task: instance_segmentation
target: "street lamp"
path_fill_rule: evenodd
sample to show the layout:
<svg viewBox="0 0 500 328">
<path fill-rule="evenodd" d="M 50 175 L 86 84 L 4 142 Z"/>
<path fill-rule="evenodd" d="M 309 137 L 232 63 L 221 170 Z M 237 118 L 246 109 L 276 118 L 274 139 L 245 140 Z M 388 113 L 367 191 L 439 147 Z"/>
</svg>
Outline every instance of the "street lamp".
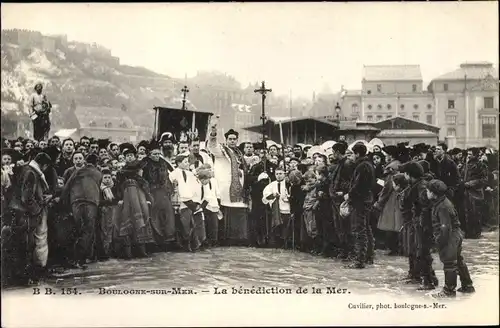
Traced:
<svg viewBox="0 0 500 328">
<path fill-rule="evenodd" d="M 334 122 L 339 129 L 340 125 L 340 116 L 341 108 L 338 102 L 337 102 L 335 107 L 334 109 L 336 114 L 335 117 Z"/>
</svg>

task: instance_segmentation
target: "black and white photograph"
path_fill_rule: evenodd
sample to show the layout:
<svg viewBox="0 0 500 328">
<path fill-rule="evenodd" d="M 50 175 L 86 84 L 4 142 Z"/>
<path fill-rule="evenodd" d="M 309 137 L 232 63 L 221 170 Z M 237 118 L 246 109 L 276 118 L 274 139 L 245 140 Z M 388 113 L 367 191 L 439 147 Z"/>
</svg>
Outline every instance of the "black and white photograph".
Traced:
<svg viewBox="0 0 500 328">
<path fill-rule="evenodd" d="M 1 3 L 1 259 L 2 327 L 212 326 L 499 325 L 499 42 L 497 1 L 420 2 L 144 3 Z"/>
</svg>

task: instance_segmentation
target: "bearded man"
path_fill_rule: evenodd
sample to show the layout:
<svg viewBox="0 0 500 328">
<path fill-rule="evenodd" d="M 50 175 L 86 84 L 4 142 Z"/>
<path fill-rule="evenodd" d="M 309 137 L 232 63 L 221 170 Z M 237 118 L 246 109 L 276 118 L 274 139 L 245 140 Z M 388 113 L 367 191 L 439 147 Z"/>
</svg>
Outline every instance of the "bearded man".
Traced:
<svg viewBox="0 0 500 328">
<path fill-rule="evenodd" d="M 162 157 L 169 165 L 168 166 L 169 173 L 173 171 L 175 167 L 175 148 L 174 146 L 175 138 L 173 134 L 169 132 L 166 132 L 161 135 L 160 142 L 159 142 L 161 147 Z"/>
<path fill-rule="evenodd" d="M 248 195 L 245 180 L 247 172 L 247 166 L 242 153 L 238 147 L 237 148 L 239 133 L 231 129 L 224 134 L 226 141 L 225 145 L 218 143 L 217 136 L 217 124 L 213 124 L 209 138 L 207 148 L 214 156 L 214 175 L 220 188 L 221 200 L 221 209 L 223 214 L 223 218 L 220 226 L 220 235 L 222 244 L 237 245 L 249 245 L 248 215 Z"/>
</svg>

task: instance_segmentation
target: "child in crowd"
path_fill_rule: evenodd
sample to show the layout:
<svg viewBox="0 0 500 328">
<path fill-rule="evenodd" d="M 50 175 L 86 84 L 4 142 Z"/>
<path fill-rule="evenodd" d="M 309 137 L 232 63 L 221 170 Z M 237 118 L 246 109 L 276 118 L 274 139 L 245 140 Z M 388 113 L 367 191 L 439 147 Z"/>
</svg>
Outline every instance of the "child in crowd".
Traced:
<svg viewBox="0 0 500 328">
<path fill-rule="evenodd" d="M 433 295 L 436 297 L 456 297 L 457 275 L 461 278 L 461 286 L 457 291 L 465 293 L 471 293 L 475 292 L 468 268 L 464 261 L 461 253 L 462 249 L 463 233 L 460 228 L 460 224 L 457 212 L 451 202 L 446 196 L 447 187 L 442 181 L 434 179 L 429 182 L 427 186 L 427 196 L 432 202 L 432 216 L 434 240 L 438 247 L 440 261 L 443 263 L 445 279 L 445 285 L 440 293 Z"/>
<path fill-rule="evenodd" d="M 302 223 L 301 234 L 300 232 L 301 248 L 305 251 L 314 252 L 314 246 L 317 241 L 318 231 L 316 221 L 316 214 L 319 204 L 316 187 L 317 179 L 316 174 L 312 171 L 307 171 L 304 175 L 304 179 L 306 183 L 302 188 L 305 192 L 305 196 L 303 204 Z"/>
<path fill-rule="evenodd" d="M 291 234 L 289 221 L 290 219 L 289 185 L 285 180 L 285 172 L 282 164 L 275 171 L 276 181 L 273 181 L 264 188 L 262 200 L 263 204 L 269 205 L 271 209 L 270 232 L 271 230 L 271 243 L 275 244 L 279 247 L 282 247 L 287 239 Z"/>
<path fill-rule="evenodd" d="M 101 200 L 99 208 L 99 215 L 96 227 L 97 229 L 96 237 L 97 241 L 96 246 L 96 254 L 98 260 L 107 260 L 111 255 L 111 248 L 115 224 L 114 221 L 114 213 L 117 204 L 115 186 L 112 176 L 112 172 L 107 168 L 101 169 L 102 179 L 100 187 L 101 193 Z"/>
<path fill-rule="evenodd" d="M 169 177 L 174 186 L 176 187 L 179 199 L 179 220 L 178 231 L 180 235 L 180 240 L 181 246 L 186 252 L 192 252 L 191 243 L 194 225 L 193 216 L 193 212 L 197 210 L 199 204 L 193 202 L 195 195 L 195 190 L 198 190 L 198 186 L 197 179 L 194 174 L 190 171 L 189 156 L 188 152 L 178 155 L 175 159 L 175 163 L 177 167 L 170 173 Z"/>
<path fill-rule="evenodd" d="M 204 168 L 202 167 L 198 169 L 198 178 L 202 186 L 202 198 L 201 196 L 202 203 L 206 202 L 206 206 L 203 207 L 204 220 L 206 236 L 205 245 L 208 247 L 212 247 L 217 245 L 218 237 L 218 221 L 222 219 L 222 214 L 220 210 L 220 193 L 217 182 L 214 177 L 213 169 L 209 166 Z"/>
</svg>

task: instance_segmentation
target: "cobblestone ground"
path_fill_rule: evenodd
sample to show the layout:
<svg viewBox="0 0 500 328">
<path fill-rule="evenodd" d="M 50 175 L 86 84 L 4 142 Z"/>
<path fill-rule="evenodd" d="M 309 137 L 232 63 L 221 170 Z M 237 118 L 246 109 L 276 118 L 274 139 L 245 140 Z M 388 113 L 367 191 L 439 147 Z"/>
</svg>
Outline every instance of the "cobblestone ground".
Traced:
<svg viewBox="0 0 500 328">
<path fill-rule="evenodd" d="M 410 294 L 418 294 L 414 286 L 405 285 L 400 280 L 407 272 L 407 259 L 403 257 L 386 256 L 384 251 L 377 251 L 375 263 L 362 270 L 353 270 L 345 269 L 340 261 L 318 257 L 303 253 L 282 250 L 232 247 L 212 249 L 197 253 L 157 253 L 150 258 L 124 261 L 114 259 L 104 262 L 90 264 L 86 270 L 71 270 L 53 277 L 44 283 L 44 287 L 78 287 L 83 293 L 92 292 L 99 288 L 124 288 L 165 289 L 175 287 L 193 288 L 199 290 L 208 289 L 213 290 L 213 286 L 226 287 L 232 286 L 241 287 L 263 286 L 276 287 L 290 287 L 320 285 L 327 286 L 334 285 L 361 293 L 383 292 L 395 295 Z M 474 281 L 488 277 L 498 280 L 499 258 L 499 232 L 484 233 L 484 238 L 477 240 L 464 240 L 463 254 Z M 434 266 L 440 279 L 440 287 L 444 281 L 442 267 L 436 254 L 434 254 Z"/>
</svg>

